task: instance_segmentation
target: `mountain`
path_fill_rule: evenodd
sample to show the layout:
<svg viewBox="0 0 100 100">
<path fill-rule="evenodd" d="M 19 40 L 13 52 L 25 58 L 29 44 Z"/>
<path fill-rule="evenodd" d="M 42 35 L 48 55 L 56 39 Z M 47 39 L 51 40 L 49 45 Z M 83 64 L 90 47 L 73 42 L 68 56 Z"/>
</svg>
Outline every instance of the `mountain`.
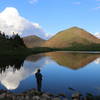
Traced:
<svg viewBox="0 0 100 100">
<path fill-rule="evenodd" d="M 43 43 L 45 42 L 45 40 L 39 37 L 35 36 L 26 36 L 28 37 L 23 37 L 24 44 L 25 44 L 27 48 L 42 47 L 40 46 L 44 44 Z"/>
<path fill-rule="evenodd" d="M 97 38 L 90 33 L 80 28 L 76 27 L 71 27 L 73 28 L 70 28 L 66 30 L 62 31 L 58 33 L 54 36 L 44 43 L 44 47 L 59 48 L 65 48 L 71 46 L 72 46 L 72 44 L 76 43 L 86 45 L 92 44 L 92 43 L 96 44 L 100 43 L 100 39 Z"/>
</svg>

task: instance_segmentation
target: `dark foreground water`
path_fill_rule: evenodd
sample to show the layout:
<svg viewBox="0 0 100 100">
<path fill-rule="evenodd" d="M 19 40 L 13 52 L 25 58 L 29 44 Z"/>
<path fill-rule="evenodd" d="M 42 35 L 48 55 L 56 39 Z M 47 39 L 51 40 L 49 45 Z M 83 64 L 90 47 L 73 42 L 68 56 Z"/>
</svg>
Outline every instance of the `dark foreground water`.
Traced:
<svg viewBox="0 0 100 100">
<path fill-rule="evenodd" d="M 71 95 L 73 92 L 78 91 L 82 93 L 82 94 L 91 93 L 95 95 L 99 95 L 100 93 L 100 58 L 99 60 L 100 54 L 93 54 L 77 53 L 59 52 L 51 52 L 53 53 L 49 53 L 34 55 L 29 56 L 24 59 L 6 58 L 0 58 L 0 89 L 5 89 L 9 90 L 13 92 L 22 92 L 33 88 L 37 88 L 37 85 L 34 73 L 35 74 L 37 69 L 41 69 L 41 74 L 43 75 L 42 86 L 42 91 L 47 92 L 58 94 L 60 93 L 64 93 L 68 95 Z"/>
</svg>

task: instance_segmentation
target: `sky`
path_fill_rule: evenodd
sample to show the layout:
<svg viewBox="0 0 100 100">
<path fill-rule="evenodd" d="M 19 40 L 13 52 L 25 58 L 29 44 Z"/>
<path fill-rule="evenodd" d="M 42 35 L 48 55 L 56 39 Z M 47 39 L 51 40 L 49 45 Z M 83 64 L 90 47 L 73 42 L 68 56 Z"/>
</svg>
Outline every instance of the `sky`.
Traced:
<svg viewBox="0 0 100 100">
<path fill-rule="evenodd" d="M 6 34 L 11 35 L 12 35 L 13 32 L 17 33 L 17 32 L 22 36 L 32 35 L 36 35 L 45 39 L 47 39 L 49 38 L 58 32 L 69 28 L 75 26 L 82 28 L 98 36 L 100 36 L 100 0 L 0 0 L 0 30 L 5 32 Z"/>
</svg>

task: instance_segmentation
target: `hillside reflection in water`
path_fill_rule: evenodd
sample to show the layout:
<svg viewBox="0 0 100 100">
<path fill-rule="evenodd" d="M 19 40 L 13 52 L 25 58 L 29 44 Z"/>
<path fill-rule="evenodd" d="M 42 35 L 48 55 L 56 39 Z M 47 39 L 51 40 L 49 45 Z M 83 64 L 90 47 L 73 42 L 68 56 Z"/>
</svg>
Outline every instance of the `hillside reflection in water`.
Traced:
<svg viewBox="0 0 100 100">
<path fill-rule="evenodd" d="M 37 69 L 41 69 L 41 72 L 43 76 L 43 82 L 42 91 L 45 91 L 53 93 L 64 93 L 69 94 L 72 92 L 68 90 L 68 87 L 70 87 L 74 88 L 79 91 L 85 94 L 85 93 L 90 92 L 95 94 L 99 94 L 100 90 L 99 91 L 100 85 L 100 77 L 99 79 L 100 73 L 100 63 L 99 65 L 100 59 L 100 54 L 85 54 L 79 53 L 81 54 L 76 53 L 58 52 L 51 52 L 53 53 L 48 53 L 33 55 L 26 57 L 22 57 L 14 58 L 12 57 L 8 58 L 2 57 L 0 59 L 0 80 L 1 86 L 0 84 L 0 89 L 7 89 L 13 92 L 20 92 L 28 90 L 32 88 L 36 88 L 36 82 L 35 75 L 34 75 Z"/>
</svg>

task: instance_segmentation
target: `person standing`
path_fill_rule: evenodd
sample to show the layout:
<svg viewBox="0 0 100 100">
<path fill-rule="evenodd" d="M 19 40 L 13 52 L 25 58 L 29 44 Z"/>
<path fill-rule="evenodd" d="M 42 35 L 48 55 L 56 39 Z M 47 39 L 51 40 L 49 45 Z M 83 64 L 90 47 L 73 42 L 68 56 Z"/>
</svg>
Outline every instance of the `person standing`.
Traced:
<svg viewBox="0 0 100 100">
<path fill-rule="evenodd" d="M 42 77 L 43 77 L 41 73 L 40 74 L 41 70 L 39 69 L 38 69 L 35 75 L 37 82 L 37 90 L 41 92 L 42 82 Z"/>
</svg>

